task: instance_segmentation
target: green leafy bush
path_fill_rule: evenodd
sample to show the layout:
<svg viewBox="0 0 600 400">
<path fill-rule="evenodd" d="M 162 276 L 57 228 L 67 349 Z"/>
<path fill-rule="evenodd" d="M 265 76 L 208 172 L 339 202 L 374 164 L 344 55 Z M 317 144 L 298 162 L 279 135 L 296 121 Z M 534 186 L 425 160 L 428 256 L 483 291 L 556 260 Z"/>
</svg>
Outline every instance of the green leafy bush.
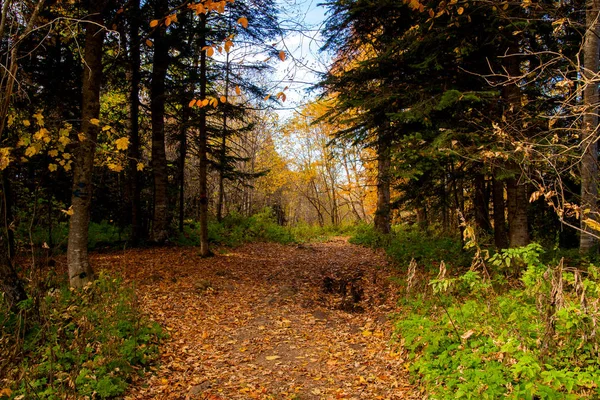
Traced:
<svg viewBox="0 0 600 400">
<path fill-rule="evenodd" d="M 420 379 L 433 399 L 572 399 L 600 397 L 600 353 L 598 348 L 596 328 L 600 315 L 600 273 L 598 268 L 591 266 L 585 271 L 564 267 L 562 263 L 553 269 L 540 263 L 542 249 L 535 244 L 523 248 L 504 251 L 491 258 L 490 262 L 502 275 L 508 267 L 515 274 L 515 267 L 522 269 L 521 286 L 506 291 L 500 295 L 494 291 L 491 281 L 478 271 L 470 271 L 460 277 L 446 278 L 443 273 L 429 283 L 433 294 L 423 294 L 407 302 L 406 314 L 396 320 L 397 339 L 402 341 L 410 356 L 411 370 Z"/>
<path fill-rule="evenodd" d="M 158 325 L 141 317 L 134 303 L 134 291 L 120 280 L 101 274 L 98 279 L 79 290 L 64 287 L 50 291 L 40 298 L 32 297 L 19 305 L 21 311 L 16 314 L 4 309 L 0 310 L 0 326 L 2 337 L 0 348 L 2 354 L 9 355 L 0 364 L 0 375 L 7 377 L 7 381 L 12 382 L 12 398 L 60 399 L 71 397 L 107 398 L 122 395 L 131 379 L 132 374 L 141 372 L 155 360 L 158 350 L 158 342 L 163 335 Z"/>
<path fill-rule="evenodd" d="M 22 224 L 16 232 L 16 237 L 21 247 L 28 248 L 31 241 L 36 248 L 41 248 L 45 243 L 55 245 L 55 250 L 66 251 L 68 234 L 68 222 L 62 222 L 53 226 L 51 233 L 44 227 L 37 226 L 32 229 L 31 235 Z M 106 247 L 111 248 L 121 246 L 130 237 L 130 228 L 124 229 L 108 221 L 104 220 L 99 223 L 90 222 L 89 229 L 88 248 L 91 250 Z"/>
<path fill-rule="evenodd" d="M 232 213 L 227 216 L 220 222 L 214 221 L 210 221 L 208 227 L 208 233 L 209 241 L 213 243 L 228 246 L 237 246 L 247 242 L 267 241 L 288 244 L 296 241 L 288 229 L 276 223 L 275 217 L 270 209 L 266 208 L 262 212 L 249 217 L 245 217 L 237 213 Z M 179 234 L 175 239 L 175 243 L 182 245 L 199 245 L 199 223 L 188 221 L 185 226 L 183 234 Z"/>
<path fill-rule="evenodd" d="M 385 235 L 378 232 L 370 225 L 362 225 L 356 228 L 354 235 L 349 242 L 375 248 L 384 248 L 387 254 L 401 266 L 408 266 L 413 257 L 419 265 L 429 269 L 436 268 L 442 260 L 452 266 L 469 266 L 471 262 L 472 252 L 464 250 L 460 241 L 451 237 L 439 236 L 423 232 L 415 228 L 400 226 L 395 226 L 391 234 Z"/>
</svg>

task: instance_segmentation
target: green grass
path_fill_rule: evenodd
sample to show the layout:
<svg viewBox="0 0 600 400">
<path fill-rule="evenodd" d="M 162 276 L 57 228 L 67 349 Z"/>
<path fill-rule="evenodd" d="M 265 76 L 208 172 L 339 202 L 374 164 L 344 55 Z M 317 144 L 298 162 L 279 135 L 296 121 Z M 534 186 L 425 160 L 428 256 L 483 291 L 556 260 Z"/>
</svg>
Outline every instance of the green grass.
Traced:
<svg viewBox="0 0 600 400">
<path fill-rule="evenodd" d="M 0 352 L 5 355 L 0 362 L 0 376 L 4 376 L 9 384 L 10 398 L 45 399 L 82 398 L 111 398 L 124 393 L 133 375 L 141 373 L 153 363 L 158 353 L 158 344 L 163 334 L 158 324 L 149 321 L 140 315 L 136 307 L 133 289 L 119 279 L 102 274 L 99 278 L 81 290 L 74 290 L 67 287 L 65 283 L 44 293 L 35 294 L 19 305 L 20 311 L 15 314 L 4 308 L 0 308 Z"/>
</svg>

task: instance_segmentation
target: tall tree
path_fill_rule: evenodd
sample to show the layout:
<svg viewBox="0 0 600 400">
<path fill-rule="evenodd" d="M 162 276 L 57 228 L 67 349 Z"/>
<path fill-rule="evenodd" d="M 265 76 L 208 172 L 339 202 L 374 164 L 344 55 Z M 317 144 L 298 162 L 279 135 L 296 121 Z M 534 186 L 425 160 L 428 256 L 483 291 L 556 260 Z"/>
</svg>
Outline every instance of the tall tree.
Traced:
<svg viewBox="0 0 600 400">
<path fill-rule="evenodd" d="M 585 108 L 582 124 L 582 140 L 581 145 L 582 149 L 581 170 L 581 224 L 580 249 L 581 253 L 589 253 L 596 243 L 594 236 L 588 232 L 594 228 L 585 220 L 590 219 L 594 222 L 598 220 L 598 142 L 598 108 L 599 94 L 597 76 L 599 71 L 600 23 L 600 0 L 586 0 L 586 27 L 583 45 L 584 58 L 583 63 L 583 75 L 584 83 L 583 104 Z"/>
<path fill-rule="evenodd" d="M 167 37 L 167 28 L 166 23 L 158 23 L 153 33 L 154 46 L 151 85 L 150 91 L 151 95 L 152 145 L 152 167 L 154 187 L 154 200 L 151 238 L 154 242 L 163 243 L 168 237 L 169 217 L 168 196 L 167 190 L 168 184 L 167 161 L 165 147 L 165 104 L 166 100 L 165 83 L 170 60 L 169 53 L 169 41 Z M 154 15 L 157 21 L 163 21 L 168 11 L 168 0 L 155 0 L 154 9 Z"/>
<path fill-rule="evenodd" d="M 69 277 L 71 286 L 79 288 L 94 279 L 94 273 L 88 257 L 88 230 L 90 218 L 90 209 L 92 197 L 92 179 L 96 142 L 100 129 L 99 123 L 100 105 L 100 91 L 102 80 L 102 62 L 105 31 L 104 24 L 104 15 L 107 4 L 107 0 L 90 0 L 87 5 L 88 17 L 84 20 L 85 36 L 82 99 L 81 129 L 83 136 L 76 150 L 75 161 L 73 171 L 72 214 L 70 220 L 67 254 Z"/>
</svg>

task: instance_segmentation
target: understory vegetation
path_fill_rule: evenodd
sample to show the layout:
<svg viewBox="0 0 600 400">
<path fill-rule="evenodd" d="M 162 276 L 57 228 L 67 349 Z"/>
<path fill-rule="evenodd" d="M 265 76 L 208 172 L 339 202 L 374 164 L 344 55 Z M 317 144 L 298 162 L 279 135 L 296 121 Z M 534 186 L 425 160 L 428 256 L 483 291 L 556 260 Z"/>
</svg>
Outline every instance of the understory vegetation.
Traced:
<svg viewBox="0 0 600 400">
<path fill-rule="evenodd" d="M 209 242 L 216 245 L 234 247 L 245 243 L 262 241 L 286 244 L 325 240 L 333 235 L 349 235 L 359 228 L 365 230 L 362 225 L 349 224 L 337 226 L 326 225 L 321 226 L 302 223 L 292 226 L 283 226 L 278 224 L 275 216 L 270 208 L 266 208 L 260 212 L 250 216 L 244 216 L 238 213 L 231 213 L 224 217 L 220 222 L 215 219 L 209 221 L 208 228 Z M 49 254 L 64 253 L 67 247 L 68 224 L 64 222 L 56 224 L 51 230 L 46 227 L 37 227 L 30 232 L 25 230 L 16 232 L 17 246 L 25 250 L 32 248 L 38 252 L 45 248 Z M 88 249 L 97 251 L 123 249 L 131 246 L 127 239 L 131 231 L 130 227 L 122 227 L 112 221 L 104 220 L 98 223 L 91 221 L 89 230 Z M 173 229 L 173 233 L 170 238 L 172 244 L 183 246 L 198 246 L 200 242 L 199 225 L 198 221 L 188 220 L 183 224 L 183 233 Z"/>
<path fill-rule="evenodd" d="M 560 259 L 544 257 L 545 250 L 535 243 L 524 247 L 504 250 L 492 255 L 478 247 L 470 230 L 466 232 L 468 250 L 460 251 L 460 242 L 441 237 L 426 237 L 415 231 L 400 229 L 386 237 L 364 229 L 357 232 L 354 242 L 382 248 L 396 261 L 403 276 L 398 280 L 402 286 L 402 314 L 395 317 L 396 340 L 408 351 L 411 371 L 415 379 L 423 385 L 431 397 L 437 399 L 495 399 L 499 398 L 522 399 L 565 399 L 596 398 L 600 396 L 600 356 L 597 337 L 600 297 L 600 269 L 591 263 L 580 261 L 571 265 Z"/>
<path fill-rule="evenodd" d="M 103 274 L 80 290 L 69 288 L 67 282 L 62 282 L 52 275 L 43 282 L 39 282 L 29 293 L 30 297 L 11 312 L 2 301 L 0 312 L 0 373 L 10 385 L 1 387 L 0 398 L 19 399 L 110 398 L 123 394 L 135 374 L 141 374 L 151 366 L 158 353 L 158 344 L 164 336 L 159 325 L 140 316 L 133 288 L 118 278 Z"/>
</svg>

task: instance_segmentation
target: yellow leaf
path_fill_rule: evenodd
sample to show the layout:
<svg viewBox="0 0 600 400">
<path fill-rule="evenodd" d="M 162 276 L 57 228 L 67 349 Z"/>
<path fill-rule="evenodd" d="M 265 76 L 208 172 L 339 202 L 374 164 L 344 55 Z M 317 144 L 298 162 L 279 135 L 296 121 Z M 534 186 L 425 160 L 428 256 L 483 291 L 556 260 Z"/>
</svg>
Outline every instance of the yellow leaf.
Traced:
<svg viewBox="0 0 600 400">
<path fill-rule="evenodd" d="M 38 149 L 34 146 L 29 146 L 25 151 L 25 156 L 27 157 L 31 157 L 38 153 Z"/>
<path fill-rule="evenodd" d="M 99 126 L 100 120 L 96 118 L 92 118 L 91 120 L 90 118 L 90 123 L 96 126 Z"/>
<path fill-rule="evenodd" d="M 10 148 L 0 148 L 0 171 L 1 171 L 7 168 L 11 161 L 10 154 Z"/>
<path fill-rule="evenodd" d="M 142 171 L 144 168 L 144 164 L 140 162 L 138 162 L 137 165 L 137 171 Z"/>
<path fill-rule="evenodd" d="M 107 125 L 103 127 L 102 130 L 103 132 L 107 131 L 111 129 L 111 126 Z"/>
<path fill-rule="evenodd" d="M 48 165 L 48 169 L 52 172 L 56 171 L 58 167 L 56 164 L 52 163 Z"/>
<path fill-rule="evenodd" d="M 281 61 L 285 61 L 286 57 L 286 55 L 284 51 L 280 51 L 279 54 L 279 58 Z"/>
<path fill-rule="evenodd" d="M 69 171 L 71 170 L 71 166 L 72 162 L 70 161 L 66 163 L 67 164 L 63 166 L 65 171 Z"/>
<path fill-rule="evenodd" d="M 83 133 L 79 133 L 78 136 L 79 141 L 82 142 L 86 140 L 86 135 Z"/>
<path fill-rule="evenodd" d="M 43 115 L 39 112 L 35 114 L 32 116 L 36 119 L 36 123 L 40 126 L 43 126 L 44 124 L 44 119 Z"/>
<path fill-rule="evenodd" d="M 464 8 L 463 7 L 459 7 L 457 10 L 458 15 L 462 15 L 464 11 Z"/>
<path fill-rule="evenodd" d="M 269 361 L 271 361 L 276 360 L 281 358 L 281 357 L 277 355 L 272 355 L 274 356 L 267 356 L 265 359 Z"/>
<path fill-rule="evenodd" d="M 129 144 L 129 140 L 127 137 L 123 137 L 121 138 L 116 140 L 115 143 L 116 146 L 118 150 L 125 150 L 128 148 Z"/>
<path fill-rule="evenodd" d="M 107 165 L 109 169 L 115 172 L 121 172 L 123 169 L 123 167 L 119 164 L 114 163 L 110 163 Z"/>
<path fill-rule="evenodd" d="M 58 150 L 54 149 L 48 152 L 48 155 L 51 157 L 57 157 L 58 155 Z"/>
<path fill-rule="evenodd" d="M 363 336 L 367 337 L 372 335 L 372 331 L 368 330 L 364 330 L 362 333 Z"/>
<path fill-rule="evenodd" d="M 188 106 L 191 107 L 192 107 L 196 104 L 197 100 L 196 99 L 192 99 L 194 100 L 191 100 Z"/>
<path fill-rule="evenodd" d="M 152 47 L 153 46 L 153 42 L 151 40 L 147 39 L 145 42 L 145 43 L 148 47 Z"/>
<path fill-rule="evenodd" d="M 9 388 L 2 388 L 4 389 L 0 390 L 0 396 L 5 396 L 10 398 L 12 394 L 12 390 Z"/>
<path fill-rule="evenodd" d="M 71 158 L 71 154 L 69 153 L 64 153 L 62 157 L 66 160 L 69 160 Z"/>
<path fill-rule="evenodd" d="M 70 143 L 70 138 L 65 136 L 61 136 L 58 140 L 64 147 Z"/>
<path fill-rule="evenodd" d="M 31 124 L 29 120 L 23 120 L 23 124 L 25 127 L 29 127 Z"/>
<path fill-rule="evenodd" d="M 600 223 L 590 218 L 587 218 L 582 221 L 582 222 L 590 228 L 595 231 L 600 232 Z"/>
<path fill-rule="evenodd" d="M 67 215 L 72 216 L 74 213 L 72 206 L 70 206 L 68 210 L 61 210 L 61 212 L 65 213 Z"/>
<path fill-rule="evenodd" d="M 248 26 L 248 21 L 246 17 L 240 17 L 237 22 L 245 28 L 249 27 Z"/>
<path fill-rule="evenodd" d="M 159 22 L 159 20 L 152 20 L 150 23 L 150 27 L 153 28 L 157 26 L 158 26 Z"/>
<path fill-rule="evenodd" d="M 227 100 L 225 96 L 221 96 L 220 99 L 221 103 L 226 103 Z"/>
<path fill-rule="evenodd" d="M 241 90 L 239 86 L 236 86 L 235 89 L 235 91 L 238 96 L 241 95 Z"/>
</svg>

